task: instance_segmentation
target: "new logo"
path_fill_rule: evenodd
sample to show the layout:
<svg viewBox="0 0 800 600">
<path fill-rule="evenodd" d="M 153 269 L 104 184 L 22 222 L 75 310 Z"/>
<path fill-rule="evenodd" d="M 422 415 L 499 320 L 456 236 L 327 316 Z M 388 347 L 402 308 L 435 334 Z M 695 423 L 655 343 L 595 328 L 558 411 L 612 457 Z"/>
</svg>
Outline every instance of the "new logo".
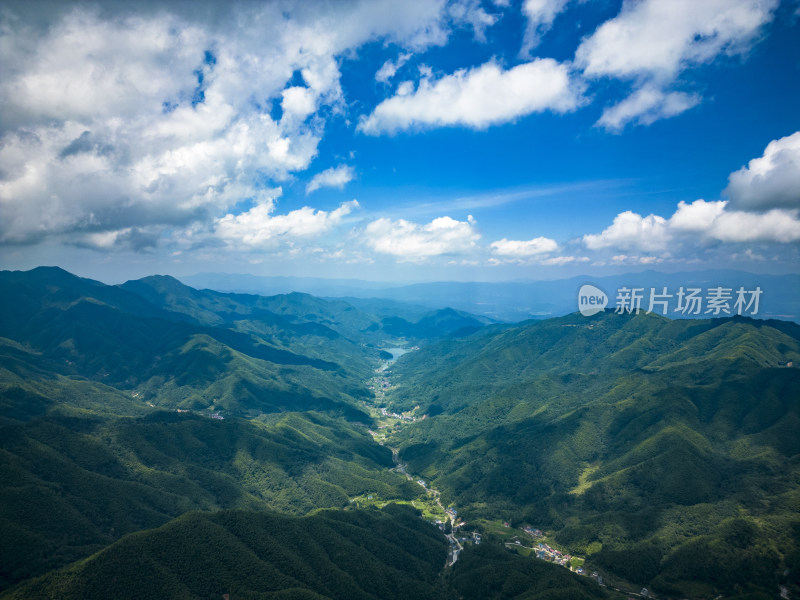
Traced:
<svg viewBox="0 0 800 600">
<path fill-rule="evenodd" d="M 601 289 L 589 284 L 585 284 L 580 289 L 578 295 L 578 309 L 583 316 L 592 316 L 602 311 L 608 304 L 608 296 Z"/>
</svg>

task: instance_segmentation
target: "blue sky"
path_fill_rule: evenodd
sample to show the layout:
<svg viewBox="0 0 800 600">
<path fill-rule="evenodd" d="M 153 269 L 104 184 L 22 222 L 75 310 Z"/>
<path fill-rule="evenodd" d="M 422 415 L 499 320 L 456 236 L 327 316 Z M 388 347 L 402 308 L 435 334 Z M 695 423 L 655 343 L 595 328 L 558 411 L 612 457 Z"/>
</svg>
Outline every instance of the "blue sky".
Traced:
<svg viewBox="0 0 800 600">
<path fill-rule="evenodd" d="M 466 0 L 371 2 L 3 2 L 0 8 L 0 171 L 0 269 L 24 269 L 54 263 L 79 274 L 114 282 L 154 273 L 181 275 L 210 271 L 407 281 L 541 279 L 655 269 L 671 271 L 732 267 L 754 272 L 798 272 L 800 249 L 800 2 L 793 0 L 528 0 L 524 2 Z"/>
</svg>

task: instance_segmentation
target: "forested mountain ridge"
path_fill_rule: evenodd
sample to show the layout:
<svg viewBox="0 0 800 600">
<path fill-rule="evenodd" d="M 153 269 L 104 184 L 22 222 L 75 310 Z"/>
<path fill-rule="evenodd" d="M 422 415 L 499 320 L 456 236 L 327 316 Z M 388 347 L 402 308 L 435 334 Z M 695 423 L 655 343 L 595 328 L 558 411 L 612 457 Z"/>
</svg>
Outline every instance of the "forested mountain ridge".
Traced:
<svg viewBox="0 0 800 600">
<path fill-rule="evenodd" d="M 47 417 L 0 429 L 0 471 L 4 477 L 0 495 L 0 588 L 57 567 L 96 551 L 128 533 L 159 526 L 189 510 L 216 510 L 228 508 L 283 511 L 300 515 L 318 507 L 346 507 L 352 497 L 374 493 L 388 498 L 411 499 L 420 494 L 420 488 L 391 471 L 391 452 L 373 443 L 365 431 L 318 413 L 284 413 L 263 424 L 254 421 L 213 419 L 158 411 L 141 418 L 106 418 Z"/>
<path fill-rule="evenodd" d="M 406 506 L 390 505 L 380 511 L 323 511 L 300 518 L 270 512 L 224 511 L 213 513 L 190 512 L 159 528 L 133 534 L 86 559 L 23 584 L 0 596 L 5 599 L 103 600 L 109 597 L 121 599 L 147 597 L 217 599 L 227 594 L 230 598 L 344 600 L 585 600 L 610 598 L 593 580 L 578 577 L 554 565 L 522 557 L 490 545 L 469 547 L 451 571 L 442 573 L 447 545 L 443 536 Z"/>
<path fill-rule="evenodd" d="M 415 405 L 429 416 L 397 434 L 402 456 L 412 470 L 426 476 L 469 517 L 489 515 L 552 529 L 561 543 L 577 552 L 589 552 L 592 563 L 666 594 L 726 593 L 750 587 L 775 590 L 785 569 L 800 579 L 800 519 L 798 515 L 800 464 L 800 375 L 800 327 L 792 323 L 738 318 L 675 322 L 653 315 L 623 315 L 608 311 L 588 318 L 577 314 L 441 342 L 402 358 L 393 368 L 396 384 L 386 398 L 397 410 Z M 738 546 L 720 542 L 740 530 L 745 532 Z"/>
<path fill-rule="evenodd" d="M 224 511 L 215 513 L 188 513 L 160 528 L 129 536 L 87 559 L 24 585 L 1 597 L 5 598 L 118 599 L 143 597 L 217 599 L 228 593 L 231 598 L 294 598 L 382 600 L 421 600 L 447 597 L 437 585 L 438 576 L 446 557 L 446 541 L 437 531 L 408 510 L 391 511 L 324 511 L 305 517 L 295 517 L 267 512 Z"/>
<path fill-rule="evenodd" d="M 371 420 L 358 400 L 368 393 L 362 380 L 378 362 L 377 337 L 357 336 L 358 326 L 378 322 L 365 314 L 351 318 L 347 306 L 300 295 L 280 298 L 229 298 L 190 289 L 169 278 L 153 278 L 119 287 L 79 278 L 57 268 L 39 268 L 30 272 L 0 272 L 0 472 L 3 484 L 0 490 L 0 588 L 97 551 L 125 534 L 161 525 L 188 510 L 269 509 L 301 514 L 319 507 L 346 507 L 352 497 L 374 493 L 386 498 L 412 499 L 422 490 L 391 470 L 391 451 L 374 443 L 365 428 Z M 320 314 L 342 317 L 322 325 Z"/>
<path fill-rule="evenodd" d="M 290 409 L 336 410 L 354 415 L 358 413 L 353 395 L 363 394 L 360 380 L 366 366 L 360 363 L 346 369 L 332 359 L 336 354 L 332 351 L 323 358 L 302 354 L 302 348 L 272 341 L 234 328 L 189 322 L 183 314 L 155 305 L 138 295 L 116 287 L 78 278 L 60 270 L 42 268 L 26 273 L 1 273 L 0 278 L 4 315 L 0 325 L 0 336 L 15 345 L 19 361 L 35 362 L 54 374 L 99 382 L 130 392 L 137 399 L 168 408 L 201 409 L 210 407 L 239 413 L 268 412 Z M 20 387 L 30 382 L 27 377 Z"/>
<path fill-rule="evenodd" d="M 231 414 L 252 415 L 283 410 L 331 410 L 366 422 L 367 418 L 356 405 L 366 392 L 362 381 L 372 373 L 379 355 L 379 345 L 400 336 L 410 340 L 448 334 L 468 324 L 477 327 L 482 321 L 440 310 L 408 324 L 404 330 L 387 331 L 380 318 L 338 300 L 324 300 L 304 294 L 289 294 L 271 297 L 194 290 L 167 276 L 153 276 L 114 287 L 77 277 L 57 268 L 41 267 L 28 272 L 0 272 L 0 350 L 5 358 L 18 392 L 37 398 L 43 392 L 33 372 L 101 383 L 130 393 L 141 401 L 168 408 L 225 410 Z M 441 312 L 449 319 L 449 325 L 432 328 L 425 326 Z"/>
<path fill-rule="evenodd" d="M 154 276 L 112 287 L 58 270 L 42 268 L 27 272 L 0 272 L 0 587 L 14 597 L 107 597 L 109 567 L 134 572 L 137 556 L 159 565 L 157 544 L 173 535 L 187 541 L 187 551 L 198 557 L 215 550 L 190 531 L 217 532 L 236 564 L 251 561 L 256 582 L 267 572 L 281 584 L 243 591 L 254 597 L 343 597 L 324 585 L 283 570 L 285 555 L 303 556 L 305 534 L 270 547 L 268 557 L 237 553 L 253 541 L 243 523 L 252 520 L 290 531 L 313 521 L 292 520 L 321 508 L 349 509 L 370 495 L 384 502 L 420 500 L 433 487 L 479 530 L 487 518 L 540 527 L 563 549 L 587 556 L 587 567 L 649 589 L 663 598 L 772 598 L 780 584 L 800 594 L 800 364 L 800 325 L 743 318 L 672 321 L 656 315 L 601 314 L 486 326 L 488 320 L 450 309 L 432 311 L 379 300 L 343 301 L 293 293 L 267 297 L 192 289 L 167 276 Z M 428 566 L 377 561 L 373 572 L 428 598 L 592 598 L 606 595 L 596 583 L 539 561 L 509 553 L 491 546 L 465 549 L 458 563 L 431 579 Z M 327 538 L 324 554 L 332 558 L 366 530 L 397 526 L 409 548 L 429 535 L 401 525 L 409 515 L 400 508 L 362 517 L 326 515 L 319 526 L 356 519 L 346 536 Z M 191 562 L 153 568 L 145 580 L 177 597 L 201 597 L 232 581 L 231 570 L 208 573 L 202 594 L 184 583 L 196 574 Z M 351 597 L 391 597 L 361 584 L 345 563 L 320 561 L 335 580 L 345 571 Z M 420 346 L 389 366 L 383 348 Z"/>
<path fill-rule="evenodd" d="M 384 327 L 385 317 L 374 316 L 339 300 L 324 300 L 305 294 L 288 294 L 269 297 L 191 289 L 171 277 L 155 276 L 115 286 L 77 277 L 55 267 L 41 267 L 28 272 L 0 272 L 0 343 L 4 353 L 17 369 L 43 369 L 52 374 L 98 382 L 135 393 L 137 398 L 159 406 L 194 410 L 210 407 L 244 415 L 291 409 L 337 410 L 358 418 L 357 400 L 365 393 L 363 382 L 370 374 L 378 358 L 380 344 L 403 335 L 410 343 L 423 337 L 445 336 L 467 325 L 477 327 L 483 322 L 451 311 L 436 311 L 402 327 Z M 18 387 L 31 395 L 29 376 Z"/>
</svg>

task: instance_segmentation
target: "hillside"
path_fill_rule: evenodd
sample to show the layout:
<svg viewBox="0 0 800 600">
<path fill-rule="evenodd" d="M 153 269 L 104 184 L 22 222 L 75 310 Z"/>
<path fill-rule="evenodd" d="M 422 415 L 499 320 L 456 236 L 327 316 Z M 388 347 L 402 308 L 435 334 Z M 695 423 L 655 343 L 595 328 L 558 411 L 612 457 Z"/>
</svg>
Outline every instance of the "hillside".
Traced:
<svg viewBox="0 0 800 600">
<path fill-rule="evenodd" d="M 17 588 L 0 597 L 4 598 L 119 599 L 147 597 L 217 599 L 228 593 L 231 598 L 271 599 L 276 598 L 387 600 L 424 600 L 444 597 L 437 590 L 438 575 L 446 557 L 446 540 L 438 531 L 407 510 L 381 511 L 327 511 L 300 518 L 266 512 L 225 511 L 212 514 L 191 512 L 157 529 L 129 536 L 90 558 Z"/>
<path fill-rule="evenodd" d="M 561 568 L 543 561 L 517 555 L 493 544 L 483 544 L 467 547 L 449 575 L 448 582 L 461 600 L 588 600 L 614 597 L 589 578 L 576 576 Z"/>
<path fill-rule="evenodd" d="M 318 331 L 310 327 L 298 333 L 285 328 L 289 341 L 279 341 L 253 331 L 260 322 L 257 315 L 251 328 L 239 320 L 238 328 L 207 318 L 191 318 L 184 312 L 172 310 L 165 304 L 155 304 L 128 290 L 81 279 L 58 269 L 38 269 L 25 273 L 0 273 L 0 289 L 3 299 L 3 316 L 0 320 L 0 334 L 15 351 L 18 363 L 45 370 L 49 374 L 98 382 L 127 392 L 140 401 L 167 408 L 224 410 L 234 414 L 254 414 L 290 410 L 324 410 L 363 419 L 364 415 L 356 408 L 356 398 L 364 393 L 361 379 L 369 372 L 370 356 L 361 350 L 358 361 L 348 360 L 359 342 L 348 342 L 351 349 L 347 354 L 336 347 L 320 347 Z M 15 386 L 22 388 L 31 382 L 27 377 Z M 318 348 L 314 353 L 304 354 L 310 345 Z M 326 334 L 337 335 L 327 328 Z"/>
<path fill-rule="evenodd" d="M 167 276 L 154 276 L 112 287 L 58 270 L 42 268 L 27 272 L 0 272 L 0 588 L 18 597 L 103 597 L 103 591 L 137 570 L 129 561 L 146 556 L 143 585 L 169 590 L 168 598 L 220 595 L 218 586 L 255 597 L 341 597 L 330 582 L 342 580 L 349 597 L 588 598 L 604 596 L 596 583 L 552 564 L 507 552 L 490 522 L 541 528 L 561 548 L 586 559 L 586 566 L 631 590 L 645 586 L 662 598 L 772 598 L 781 584 L 792 594 L 800 593 L 800 328 L 792 322 L 742 318 L 671 320 L 655 315 L 596 314 L 503 325 L 452 309 L 431 310 L 373 299 L 349 302 L 294 293 L 265 297 L 193 289 Z M 337 549 L 387 529 L 392 519 L 412 519 L 403 507 L 357 517 L 352 508 L 415 500 L 430 520 L 450 504 L 477 530 L 488 526 L 485 546 L 465 548 L 456 565 L 440 573 L 376 545 L 372 574 L 394 583 L 392 591 L 364 583 Z M 322 580 L 285 567 L 312 542 L 300 530 L 331 523 L 350 522 L 348 533 L 319 540 Z M 222 557 L 196 578 L 197 566 L 212 553 L 192 528 L 227 547 L 232 565 L 247 564 L 254 579 L 233 578 Z M 263 555 L 251 552 L 260 524 L 287 532 Z M 177 564 L 161 553 L 172 537 L 185 540 L 191 560 Z M 403 524 L 396 529 L 412 547 L 419 532 Z M 340 510 L 302 519 L 320 509 Z"/>
<path fill-rule="evenodd" d="M 350 498 L 375 493 L 386 498 L 410 499 L 420 495 L 419 487 L 387 469 L 392 466 L 391 452 L 373 443 L 366 432 L 317 413 L 285 413 L 265 423 L 214 419 L 157 411 L 144 417 L 113 419 L 49 417 L 0 430 L 0 470 L 4 484 L 0 490 L 0 588 L 63 565 L 98 550 L 128 533 L 158 526 L 187 511 L 238 508 L 303 514 L 315 508 L 348 506 Z"/>
<path fill-rule="evenodd" d="M 394 438 L 411 470 L 431 480 L 468 517 L 500 518 L 550 529 L 561 544 L 577 553 L 588 553 L 593 564 L 663 593 L 694 595 L 752 589 L 775 590 L 785 568 L 799 578 L 800 520 L 798 513 L 800 465 L 800 369 L 785 366 L 800 359 L 800 326 L 783 322 L 759 322 L 741 318 L 699 321 L 670 321 L 653 315 L 618 315 L 609 311 L 590 318 L 574 315 L 443 342 L 402 358 L 393 368 L 394 387 L 386 398 L 398 410 L 420 405 L 418 412 L 430 415 L 399 431 Z"/>
<path fill-rule="evenodd" d="M 0 595 L 4 599 L 121 599 L 142 597 L 216 599 L 226 594 L 231 598 L 276 599 L 280 598 L 348 600 L 591 600 L 611 597 L 592 580 L 575 576 L 558 567 L 513 554 L 498 547 L 489 545 L 468 547 L 454 569 L 442 572 L 448 548 L 444 536 L 408 508 L 391 504 L 382 510 L 323 511 L 300 518 L 269 512 L 223 511 L 211 514 L 190 512 L 154 530 L 133 534 L 86 559 L 23 584 Z"/>
<path fill-rule="evenodd" d="M 0 315 L 0 498 L 0 588 L 93 553 L 130 532 L 156 527 L 189 510 L 269 509 L 302 514 L 318 507 L 345 507 L 352 497 L 374 493 L 386 498 L 411 499 L 421 491 L 391 469 L 391 452 L 374 443 L 364 428 L 371 420 L 358 401 L 367 393 L 362 379 L 377 363 L 378 350 L 347 338 L 346 318 L 320 325 L 318 313 L 350 312 L 341 306 L 304 296 L 270 299 L 221 297 L 213 292 L 199 292 L 164 277 L 121 288 L 83 279 L 51 267 L 28 272 L 0 273 L 2 308 Z M 279 333 L 273 336 L 262 333 L 270 328 Z"/>
</svg>

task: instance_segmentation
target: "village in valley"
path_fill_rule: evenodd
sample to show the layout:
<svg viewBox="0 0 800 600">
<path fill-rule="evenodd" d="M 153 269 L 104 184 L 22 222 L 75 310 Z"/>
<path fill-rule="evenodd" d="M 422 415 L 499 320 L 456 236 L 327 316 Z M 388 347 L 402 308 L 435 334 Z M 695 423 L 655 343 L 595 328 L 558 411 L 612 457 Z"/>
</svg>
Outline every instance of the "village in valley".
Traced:
<svg viewBox="0 0 800 600">
<path fill-rule="evenodd" d="M 422 487 L 427 492 L 422 498 L 407 502 L 422 513 L 423 517 L 439 527 L 449 539 L 450 547 L 447 564 L 451 566 L 456 562 L 465 544 L 480 544 L 483 536 L 488 535 L 503 542 L 506 547 L 523 555 L 557 564 L 578 574 L 591 577 L 600 585 L 606 585 L 602 576 L 596 572 L 584 573 L 584 559 L 559 550 L 548 543 L 546 534 L 538 528 L 526 524 L 518 528 L 511 526 L 509 522 L 480 520 L 469 524 L 460 517 L 455 507 L 442 505 L 440 493 L 421 477 L 409 473 L 407 465 L 400 460 L 398 451 L 390 446 L 395 464 L 394 469 Z M 427 418 L 427 414 L 419 414 L 420 406 L 402 413 L 394 412 L 385 406 L 386 394 L 393 386 L 391 365 L 400 355 L 408 351 L 401 348 L 402 352 L 394 355 L 392 359 L 383 361 L 367 384 L 374 397 L 372 402 L 365 402 L 365 406 L 376 420 L 377 428 L 367 430 L 379 444 L 389 446 L 391 434 L 410 423 Z M 357 506 L 385 506 L 389 500 L 367 495 L 350 500 Z"/>
</svg>

